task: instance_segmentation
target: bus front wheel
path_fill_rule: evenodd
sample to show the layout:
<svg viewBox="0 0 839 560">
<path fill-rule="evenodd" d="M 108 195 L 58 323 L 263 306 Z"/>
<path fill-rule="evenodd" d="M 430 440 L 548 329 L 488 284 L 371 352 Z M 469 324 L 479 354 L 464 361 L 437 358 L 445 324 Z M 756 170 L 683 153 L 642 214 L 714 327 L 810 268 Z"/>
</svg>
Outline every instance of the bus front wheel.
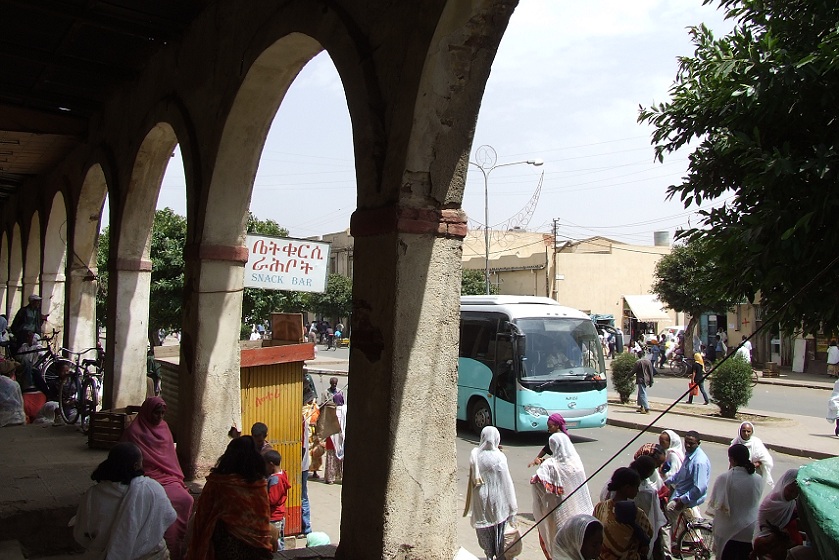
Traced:
<svg viewBox="0 0 839 560">
<path fill-rule="evenodd" d="M 483 399 L 478 399 L 470 406 L 469 423 L 471 430 L 479 436 L 484 427 L 492 425 L 492 415 L 488 404 Z"/>
</svg>

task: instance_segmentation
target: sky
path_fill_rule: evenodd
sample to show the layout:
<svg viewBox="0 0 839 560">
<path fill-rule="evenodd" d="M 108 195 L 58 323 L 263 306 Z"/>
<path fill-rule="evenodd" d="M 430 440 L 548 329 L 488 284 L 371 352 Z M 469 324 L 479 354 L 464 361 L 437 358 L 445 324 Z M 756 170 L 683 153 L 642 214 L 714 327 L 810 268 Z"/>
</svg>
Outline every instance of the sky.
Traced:
<svg viewBox="0 0 839 560">
<path fill-rule="evenodd" d="M 497 168 L 488 176 L 489 222 L 493 229 L 520 227 L 528 231 L 550 232 L 556 218 L 560 242 L 600 235 L 628 243 L 652 246 L 654 231 L 670 232 L 699 223 L 693 209 L 686 210 L 679 200 L 666 200 L 666 187 L 679 182 L 687 167 L 687 152 L 668 156 L 663 164 L 656 162 L 650 140 L 651 128 L 637 123 L 638 108 L 667 100 L 667 92 L 677 72 L 677 57 L 693 54 L 687 27 L 704 23 L 720 35 L 732 27 L 713 5 L 703 6 L 701 0 L 600 0 L 521 0 L 499 47 L 479 113 L 471 159 L 479 146 L 488 145 L 496 151 L 498 164 L 541 159 L 543 166 L 515 165 Z M 288 229 L 292 237 L 305 237 L 347 230 L 356 201 L 351 125 L 341 82 L 327 53 L 321 53 L 304 68 L 284 98 L 266 141 L 252 195 L 251 209 L 260 219 L 272 219 Z M 164 177 L 157 208 L 169 207 L 185 215 L 185 183 L 180 155 L 177 151 Z M 484 183 L 481 171 L 470 165 L 463 203 L 471 229 L 484 227 Z M 522 216 L 541 182 L 541 191 L 532 214 Z"/>
</svg>

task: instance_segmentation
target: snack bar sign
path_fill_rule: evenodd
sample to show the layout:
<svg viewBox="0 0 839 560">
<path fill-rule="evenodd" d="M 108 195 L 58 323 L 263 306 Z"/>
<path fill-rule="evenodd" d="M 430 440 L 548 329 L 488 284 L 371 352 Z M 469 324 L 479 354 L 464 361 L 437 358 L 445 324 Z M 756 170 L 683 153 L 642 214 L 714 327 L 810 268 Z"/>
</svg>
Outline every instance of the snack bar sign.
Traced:
<svg viewBox="0 0 839 560">
<path fill-rule="evenodd" d="M 329 252 L 330 245 L 326 243 L 296 239 L 251 235 L 247 235 L 246 244 L 249 251 L 249 257 L 245 267 L 244 287 L 277 290 L 313 292 L 323 293 L 326 288 L 326 282 L 328 274 Z"/>
</svg>

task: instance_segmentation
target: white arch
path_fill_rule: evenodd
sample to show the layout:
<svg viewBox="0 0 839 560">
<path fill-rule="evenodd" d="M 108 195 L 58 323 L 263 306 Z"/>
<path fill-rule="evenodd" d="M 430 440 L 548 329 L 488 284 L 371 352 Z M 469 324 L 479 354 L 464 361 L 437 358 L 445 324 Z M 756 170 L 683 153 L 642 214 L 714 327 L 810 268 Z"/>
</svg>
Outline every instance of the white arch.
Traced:
<svg viewBox="0 0 839 560">
<path fill-rule="evenodd" d="M 23 246 L 21 230 L 19 222 L 14 224 L 10 246 L 9 273 L 7 303 L 6 311 L 10 320 L 21 306 L 22 299 L 23 279 Z"/>
<path fill-rule="evenodd" d="M 25 250 L 23 266 L 23 290 L 22 294 L 24 302 L 30 294 L 40 293 L 41 253 L 41 240 L 40 217 L 38 211 L 33 214 L 25 245 Z M 42 314 L 44 311 L 44 307 L 42 302 Z"/>
</svg>

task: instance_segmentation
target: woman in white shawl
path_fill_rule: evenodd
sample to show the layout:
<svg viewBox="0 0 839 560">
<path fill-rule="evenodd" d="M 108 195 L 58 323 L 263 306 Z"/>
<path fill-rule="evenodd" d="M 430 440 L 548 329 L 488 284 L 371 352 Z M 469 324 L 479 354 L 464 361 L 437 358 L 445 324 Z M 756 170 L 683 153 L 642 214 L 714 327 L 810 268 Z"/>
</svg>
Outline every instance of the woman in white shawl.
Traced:
<svg viewBox="0 0 839 560">
<path fill-rule="evenodd" d="M 517 501 L 506 457 L 499 449 L 500 434 L 496 427 L 488 426 L 482 429 L 479 445 L 471 453 L 465 515 L 471 511 L 471 525 L 476 531 L 478 541 L 488 560 L 504 559 L 504 531 L 507 523 L 512 522 L 517 512 Z"/>
<path fill-rule="evenodd" d="M 718 560 L 748 560 L 752 552 L 752 539 L 757 522 L 758 512 L 763 485 L 761 477 L 756 475 L 756 469 L 749 457 L 749 451 L 743 444 L 735 444 L 728 449 L 729 470 L 717 477 L 710 494 L 706 514 L 713 516 L 714 554 Z"/>
<path fill-rule="evenodd" d="M 751 462 L 755 465 L 758 473 L 771 488 L 775 484 L 771 474 L 774 462 L 766 447 L 760 438 L 754 436 L 754 425 L 750 422 L 743 422 L 740 426 L 737 437 L 732 440 L 731 445 L 740 444 L 745 446 L 749 449 Z"/>
<path fill-rule="evenodd" d="M 834 385 L 833 391 L 828 401 L 828 412 L 826 418 L 829 422 L 834 423 L 834 435 L 839 436 L 839 380 L 837 380 Z"/>
<path fill-rule="evenodd" d="M 121 558 L 127 560 L 162 560 L 170 558 L 164 538 L 165 531 L 175 522 L 177 515 L 160 483 L 143 475 L 141 451 L 134 443 L 124 442 L 113 447 L 105 461 L 100 464 L 90 477 L 98 483 L 84 494 L 78 508 L 76 516 L 72 520 L 74 539 L 87 550 L 82 558 L 88 560 L 103 560 L 107 558 Z"/>
<path fill-rule="evenodd" d="M 667 429 L 662 432 L 659 436 L 659 442 L 665 451 L 665 461 L 659 470 L 663 479 L 674 475 L 680 470 L 685 458 L 684 450 L 681 438 L 675 431 Z"/>
<path fill-rule="evenodd" d="M 346 416 L 347 407 L 346 406 L 343 393 L 338 392 L 332 398 L 336 406 L 335 411 L 340 431 L 327 438 L 326 445 L 326 457 L 324 473 L 324 480 L 326 484 L 332 484 L 335 482 L 342 482 L 343 474 L 343 464 L 345 440 Z"/>
<path fill-rule="evenodd" d="M 548 549 L 553 541 L 557 531 L 570 518 L 579 514 L 589 514 L 594 510 L 588 487 L 585 483 L 586 474 L 581 460 L 568 436 L 560 431 L 550 436 L 549 443 L 552 454 L 549 459 L 543 461 L 530 481 L 533 500 L 533 514 L 537 522 L 541 545 L 546 556 L 550 560 Z"/>
<path fill-rule="evenodd" d="M 777 559 L 784 559 L 789 548 L 802 544 L 803 540 L 798 528 L 796 510 L 796 500 L 800 492 L 797 482 L 798 468 L 786 470 L 777 482 L 774 488 L 764 499 L 761 503 L 758 511 L 757 524 L 753 545 L 756 556 Z"/>
<path fill-rule="evenodd" d="M 553 547 L 553 560 L 595 560 L 600 556 L 603 543 L 603 525 L 597 518 L 587 514 L 579 514 L 569 518 L 556 534 Z"/>
</svg>

